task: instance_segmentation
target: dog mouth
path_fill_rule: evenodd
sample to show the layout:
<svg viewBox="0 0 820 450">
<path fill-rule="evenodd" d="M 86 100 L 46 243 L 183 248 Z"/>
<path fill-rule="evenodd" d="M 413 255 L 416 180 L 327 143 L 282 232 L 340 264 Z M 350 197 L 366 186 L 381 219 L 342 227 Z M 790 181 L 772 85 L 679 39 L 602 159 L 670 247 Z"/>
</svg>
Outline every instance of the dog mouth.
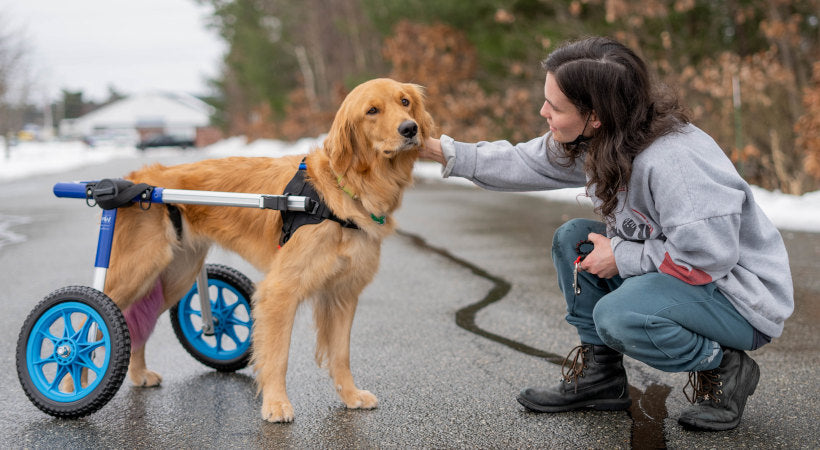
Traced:
<svg viewBox="0 0 820 450">
<path fill-rule="evenodd" d="M 396 151 L 404 151 L 413 149 L 418 148 L 421 144 L 420 140 L 416 137 L 408 138 L 404 140 L 404 141 Z"/>
<path fill-rule="evenodd" d="M 383 149 L 381 151 L 384 155 L 389 156 L 393 156 L 401 152 L 411 150 L 420 147 L 421 142 L 418 136 L 416 136 L 409 138 L 404 138 L 396 145 L 389 148 Z"/>
</svg>

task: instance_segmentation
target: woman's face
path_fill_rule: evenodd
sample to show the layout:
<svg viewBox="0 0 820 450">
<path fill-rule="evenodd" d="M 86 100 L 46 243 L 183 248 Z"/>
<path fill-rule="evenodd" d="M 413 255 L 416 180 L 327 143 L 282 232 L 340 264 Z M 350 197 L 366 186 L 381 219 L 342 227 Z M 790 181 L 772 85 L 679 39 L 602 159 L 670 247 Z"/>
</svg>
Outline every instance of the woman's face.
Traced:
<svg viewBox="0 0 820 450">
<path fill-rule="evenodd" d="M 582 116 L 576 107 L 570 101 L 560 89 L 552 72 L 547 72 L 544 90 L 545 101 L 540 111 L 540 115 L 546 119 L 553 134 L 553 140 L 562 143 L 572 142 L 580 135 L 591 136 L 593 129 L 592 123 L 594 119 L 594 113 L 590 116 Z"/>
</svg>

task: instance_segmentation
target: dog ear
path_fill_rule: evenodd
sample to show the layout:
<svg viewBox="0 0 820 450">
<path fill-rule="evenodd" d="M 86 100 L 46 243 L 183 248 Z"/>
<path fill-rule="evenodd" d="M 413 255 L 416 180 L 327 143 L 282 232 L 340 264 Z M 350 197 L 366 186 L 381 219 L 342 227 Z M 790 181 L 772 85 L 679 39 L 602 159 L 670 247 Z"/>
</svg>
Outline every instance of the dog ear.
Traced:
<svg viewBox="0 0 820 450">
<path fill-rule="evenodd" d="M 349 116 L 344 110 L 340 109 L 335 118 L 324 144 L 326 150 L 329 156 L 332 170 L 338 175 L 344 175 L 353 163 L 355 148 L 357 146 L 355 132 L 352 125 L 349 120 Z"/>
<path fill-rule="evenodd" d="M 375 163 L 376 155 L 367 136 L 362 127 L 352 127 L 351 130 L 353 145 L 353 159 L 351 165 L 356 172 L 363 173 L 369 170 L 373 165 Z"/>
<path fill-rule="evenodd" d="M 423 86 L 415 84 L 410 84 L 411 88 L 411 95 L 414 107 L 413 109 L 414 117 L 419 126 L 423 138 L 424 138 L 434 135 L 435 123 L 431 115 L 427 111 L 425 104 L 426 101 Z"/>
<path fill-rule="evenodd" d="M 349 170 L 353 170 L 357 172 L 365 172 L 372 166 L 375 155 L 371 151 L 367 137 L 363 133 L 361 127 L 355 125 L 347 112 L 347 108 L 341 108 L 338 113 L 325 142 L 331 161 L 331 167 L 337 175 L 342 176 Z"/>
</svg>

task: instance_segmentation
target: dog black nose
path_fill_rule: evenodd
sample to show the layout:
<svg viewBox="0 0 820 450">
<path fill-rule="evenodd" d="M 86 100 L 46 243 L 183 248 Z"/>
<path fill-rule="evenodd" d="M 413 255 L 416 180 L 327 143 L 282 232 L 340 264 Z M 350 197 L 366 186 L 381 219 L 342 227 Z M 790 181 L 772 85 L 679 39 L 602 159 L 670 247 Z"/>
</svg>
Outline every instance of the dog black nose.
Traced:
<svg viewBox="0 0 820 450">
<path fill-rule="evenodd" d="M 407 138 L 412 138 L 416 135 L 418 131 L 418 127 L 417 123 L 411 120 L 406 120 L 399 125 L 398 130 L 399 134 Z"/>
</svg>

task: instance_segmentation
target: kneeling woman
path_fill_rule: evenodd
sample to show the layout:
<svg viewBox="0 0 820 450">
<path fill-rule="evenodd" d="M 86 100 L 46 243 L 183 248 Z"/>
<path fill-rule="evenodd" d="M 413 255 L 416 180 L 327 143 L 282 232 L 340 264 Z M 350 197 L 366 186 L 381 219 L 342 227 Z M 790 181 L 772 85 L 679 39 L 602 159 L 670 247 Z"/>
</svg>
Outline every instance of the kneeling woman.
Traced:
<svg viewBox="0 0 820 450">
<path fill-rule="evenodd" d="M 667 372 L 690 372 L 692 408 L 684 411 L 678 422 L 694 429 L 721 430 L 737 427 L 747 399 L 754 391 L 761 371 L 746 353 L 781 335 L 784 321 L 793 312 L 793 290 L 788 259 L 781 236 L 755 202 L 749 187 L 713 139 L 689 122 L 674 95 L 650 83 L 645 63 L 623 44 L 604 38 L 590 38 L 557 48 L 545 61 L 545 102 L 540 112 L 551 128 L 544 136 L 514 146 L 506 142 L 461 143 L 447 136 L 427 140 L 422 156 L 443 163 L 443 177 L 461 176 L 486 189 L 527 191 L 584 186 L 603 221 L 573 220 L 560 227 L 553 239 L 552 256 L 567 305 L 567 321 L 577 329 L 582 343 L 566 359 L 575 363 L 557 385 L 522 389 L 517 401 L 535 412 L 558 412 L 578 409 L 623 410 L 631 405 L 622 354 Z M 576 245 L 588 239 L 591 251 L 583 260 L 577 261 Z"/>
</svg>

